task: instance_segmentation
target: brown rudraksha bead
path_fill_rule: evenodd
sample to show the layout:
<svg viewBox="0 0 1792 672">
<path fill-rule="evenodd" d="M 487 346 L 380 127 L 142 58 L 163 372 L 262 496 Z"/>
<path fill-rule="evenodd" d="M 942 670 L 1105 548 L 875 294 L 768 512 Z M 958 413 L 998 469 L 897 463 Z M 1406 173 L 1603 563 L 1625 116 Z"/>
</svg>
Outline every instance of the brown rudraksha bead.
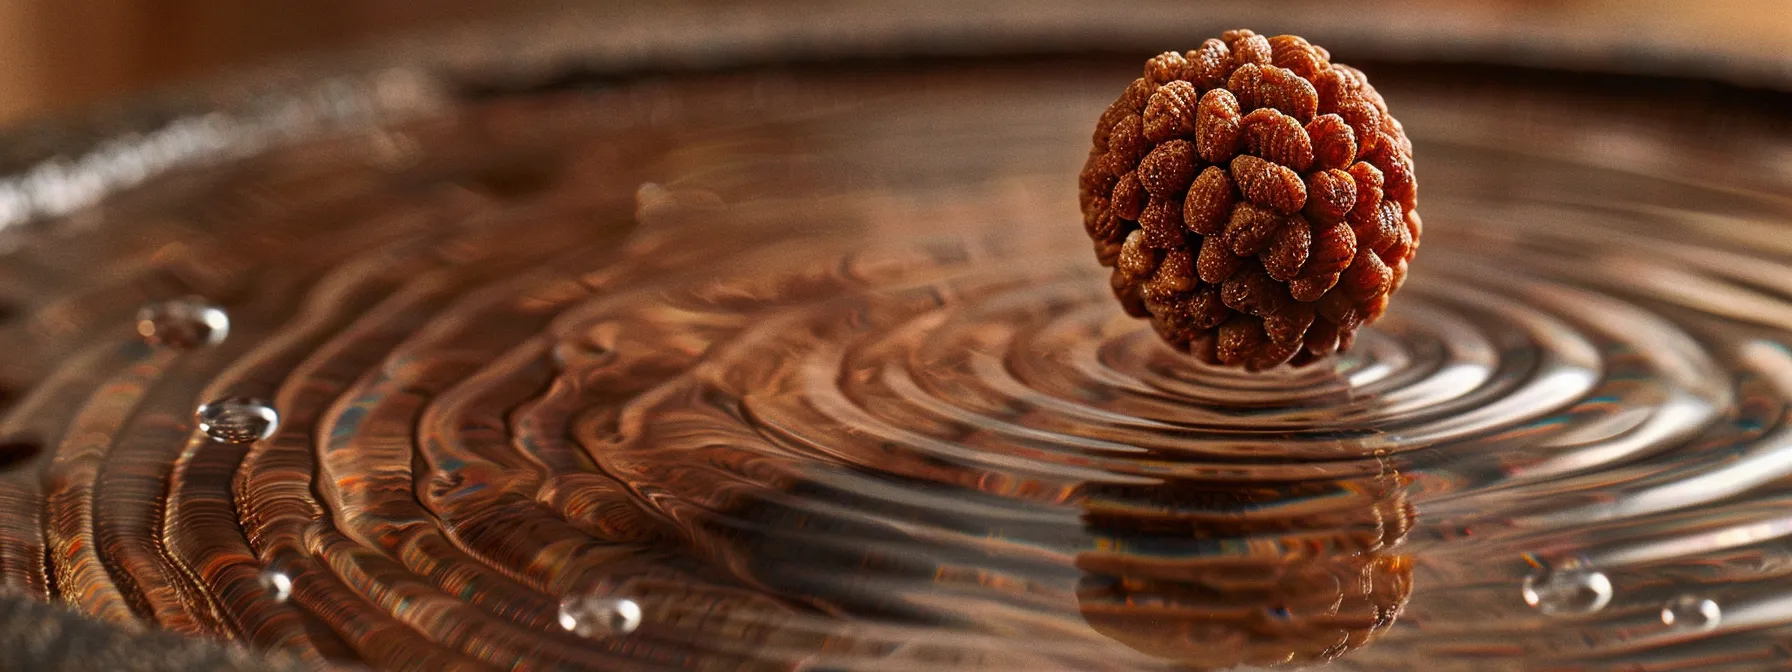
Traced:
<svg viewBox="0 0 1792 672">
<path fill-rule="evenodd" d="M 1156 55 L 1099 119 L 1081 179 L 1080 199 L 1086 227 L 1102 264 L 1113 269 L 1110 286 L 1129 314 L 1149 319 L 1164 340 L 1206 362 L 1259 370 L 1285 363 L 1301 366 L 1352 344 L 1357 328 L 1382 316 L 1390 295 L 1402 284 L 1421 237 L 1411 143 L 1363 72 L 1331 61 L 1329 52 L 1293 35 L 1266 38 L 1247 30 L 1232 30 L 1187 52 Z"/>
</svg>

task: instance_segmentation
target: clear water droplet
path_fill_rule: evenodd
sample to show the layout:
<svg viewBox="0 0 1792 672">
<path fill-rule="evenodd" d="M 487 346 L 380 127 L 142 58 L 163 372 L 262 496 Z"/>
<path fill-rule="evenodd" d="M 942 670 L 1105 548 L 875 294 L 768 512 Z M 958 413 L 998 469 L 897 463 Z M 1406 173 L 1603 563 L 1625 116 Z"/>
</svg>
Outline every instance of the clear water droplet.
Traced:
<svg viewBox="0 0 1792 672">
<path fill-rule="evenodd" d="M 584 637 L 600 637 L 629 634 L 639 627 L 643 618 L 643 611 L 638 603 L 631 599 L 616 597 L 583 596 L 566 598 L 561 603 L 558 616 L 559 624 L 566 630 Z"/>
<path fill-rule="evenodd" d="M 189 349 L 220 344 L 228 336 L 230 324 L 228 314 L 221 308 L 194 296 L 145 305 L 138 312 L 136 330 L 147 343 L 182 349 Z"/>
<path fill-rule="evenodd" d="M 284 603 L 290 599 L 293 585 L 291 578 L 285 573 L 270 569 L 262 571 L 258 578 L 262 587 L 274 601 Z"/>
<path fill-rule="evenodd" d="M 268 438 L 275 432 L 278 426 L 278 413 L 269 402 L 252 398 L 232 397 L 211 402 L 200 406 L 194 414 L 200 429 L 215 440 L 230 443 L 251 443 Z"/>
<path fill-rule="evenodd" d="M 1684 594 L 1672 599 L 1665 603 L 1661 611 L 1661 619 L 1664 624 L 1679 629 L 1703 632 L 1716 628 L 1721 619 L 1721 608 L 1714 600 L 1694 595 Z"/>
<path fill-rule="evenodd" d="M 1605 574 L 1580 561 L 1569 561 L 1556 568 L 1543 568 L 1524 578 L 1522 586 L 1522 595 L 1525 602 L 1545 614 L 1558 615 L 1588 614 L 1599 611 L 1609 603 L 1613 595 L 1613 586 Z"/>
</svg>

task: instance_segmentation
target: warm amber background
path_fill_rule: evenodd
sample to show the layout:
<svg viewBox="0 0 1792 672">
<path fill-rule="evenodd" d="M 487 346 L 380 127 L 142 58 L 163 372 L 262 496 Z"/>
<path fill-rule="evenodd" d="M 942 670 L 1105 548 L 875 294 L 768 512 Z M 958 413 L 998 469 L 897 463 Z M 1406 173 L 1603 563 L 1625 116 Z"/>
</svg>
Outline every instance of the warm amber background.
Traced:
<svg viewBox="0 0 1792 672">
<path fill-rule="evenodd" d="M 457 23 L 529 11 L 546 4 L 543 0 L 0 0 L 0 122 L 47 114 L 74 105 L 203 74 L 231 64 L 264 60 L 300 50 L 339 47 L 400 31 L 440 28 Z"/>
<path fill-rule="evenodd" d="M 616 3 L 582 0 L 0 0 L 0 123 L 51 114 L 71 106 L 196 76 L 233 64 L 264 60 L 301 50 L 335 48 L 402 31 L 428 31 L 459 23 L 539 11 L 548 7 L 582 6 L 595 12 Z M 1444 12 L 1480 24 L 1522 31 L 1535 27 L 1582 29 L 1594 25 L 1626 35 L 1668 37 L 1727 55 L 1739 52 L 1774 55 L 1792 62 L 1792 0 L 1345 0 L 1330 0 L 1328 4 L 1359 2 L 1409 7 L 1414 16 L 1435 18 Z M 1261 0 L 1265 3 L 1301 4 L 1295 0 Z M 800 21 L 801 11 L 782 12 Z"/>
</svg>

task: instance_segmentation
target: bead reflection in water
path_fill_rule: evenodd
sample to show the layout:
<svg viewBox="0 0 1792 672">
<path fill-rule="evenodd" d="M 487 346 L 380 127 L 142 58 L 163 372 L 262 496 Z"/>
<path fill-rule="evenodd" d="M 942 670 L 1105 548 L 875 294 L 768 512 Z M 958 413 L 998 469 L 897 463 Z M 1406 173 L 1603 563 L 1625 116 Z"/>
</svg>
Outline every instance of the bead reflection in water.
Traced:
<svg viewBox="0 0 1792 672">
<path fill-rule="evenodd" d="M 1522 596 L 1525 602 L 1544 614 L 1559 615 L 1589 614 L 1604 608 L 1612 598 L 1613 588 L 1608 576 L 1580 560 L 1569 560 L 1554 568 L 1540 568 L 1525 578 L 1522 585 Z"/>
<path fill-rule="evenodd" d="M 1714 600 L 1690 594 L 1679 596 L 1667 602 L 1661 610 L 1661 619 L 1664 624 L 1679 629 L 1693 631 L 1707 631 L 1716 628 L 1721 619 L 1721 608 Z"/>
<path fill-rule="evenodd" d="M 223 342 L 229 333 L 229 319 L 227 313 L 219 307 L 196 297 L 189 297 L 145 305 L 136 315 L 136 331 L 149 344 L 185 349 L 214 345 Z"/>
<path fill-rule="evenodd" d="M 643 619 L 643 612 L 639 604 L 633 600 L 619 597 L 578 596 L 566 598 L 561 602 L 558 617 L 559 624 L 564 629 L 584 637 L 596 638 L 629 634 L 639 627 Z"/>
<path fill-rule="evenodd" d="M 263 589 L 268 593 L 270 599 L 284 603 L 290 599 L 293 585 L 291 578 L 286 574 L 277 570 L 269 569 L 262 572 L 258 577 L 258 581 Z"/>
<path fill-rule="evenodd" d="M 1187 669 L 1218 670 L 1244 665 L 1315 664 L 1342 657 L 1376 639 L 1392 625 L 1412 592 L 1412 563 L 1396 550 L 1416 517 L 1399 477 L 1391 473 L 1369 478 L 1241 483 L 1179 481 L 1148 485 L 1093 485 L 1082 516 L 1096 549 L 1080 554 L 1075 562 L 1084 573 L 1077 592 L 1081 613 L 1091 628 L 1135 650 L 1175 662 Z"/>
<path fill-rule="evenodd" d="M 269 437 L 276 431 L 278 424 L 278 413 L 269 402 L 251 398 L 233 397 L 210 402 L 199 407 L 195 413 L 199 428 L 214 440 L 229 443 L 252 443 Z"/>
</svg>

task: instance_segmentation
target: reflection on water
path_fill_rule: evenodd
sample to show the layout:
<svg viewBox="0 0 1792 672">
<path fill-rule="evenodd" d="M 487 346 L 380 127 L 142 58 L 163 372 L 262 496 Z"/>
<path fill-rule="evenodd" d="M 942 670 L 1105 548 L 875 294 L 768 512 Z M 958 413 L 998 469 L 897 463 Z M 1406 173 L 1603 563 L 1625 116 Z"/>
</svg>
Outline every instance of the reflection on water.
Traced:
<svg viewBox="0 0 1792 672">
<path fill-rule="evenodd" d="M 1085 502 L 1085 519 L 1096 538 L 1096 549 L 1079 554 L 1075 564 L 1086 573 L 1077 590 L 1083 616 L 1094 629 L 1142 652 L 1188 665 L 1192 669 L 1227 669 L 1238 665 L 1309 664 L 1333 659 L 1363 645 L 1393 622 L 1411 592 L 1411 559 L 1394 551 L 1412 524 L 1413 512 L 1397 475 L 1303 483 L 1209 483 L 1177 481 L 1096 489 Z"/>
<path fill-rule="evenodd" d="M 1049 62 L 656 80 L 591 91 L 500 96 L 406 124 L 264 153 L 237 165 L 170 176 L 25 236 L 0 266 L 15 311 L 0 326 L 0 437 L 20 437 L 1 451 L 0 582 L 94 616 L 387 668 L 794 669 L 1153 670 L 1317 662 L 1363 670 L 1554 669 L 1648 663 L 1648 669 L 1758 669 L 1777 656 L 1792 614 L 1776 581 L 1792 571 L 1785 547 L 1786 405 L 1792 399 L 1785 142 L 1731 119 L 1728 134 L 1603 99 L 1482 92 L 1375 74 L 1413 136 L 1426 182 L 1427 246 L 1394 308 L 1346 354 L 1316 366 L 1251 375 L 1190 362 L 1120 311 L 1086 249 L 1073 195 L 1087 125 L 1133 68 Z M 187 348 L 139 334 L 139 309 L 189 297 L 227 313 L 228 337 Z M 1596 573 L 1609 592 L 1574 609 L 1541 608 L 1579 595 Z"/>
</svg>

